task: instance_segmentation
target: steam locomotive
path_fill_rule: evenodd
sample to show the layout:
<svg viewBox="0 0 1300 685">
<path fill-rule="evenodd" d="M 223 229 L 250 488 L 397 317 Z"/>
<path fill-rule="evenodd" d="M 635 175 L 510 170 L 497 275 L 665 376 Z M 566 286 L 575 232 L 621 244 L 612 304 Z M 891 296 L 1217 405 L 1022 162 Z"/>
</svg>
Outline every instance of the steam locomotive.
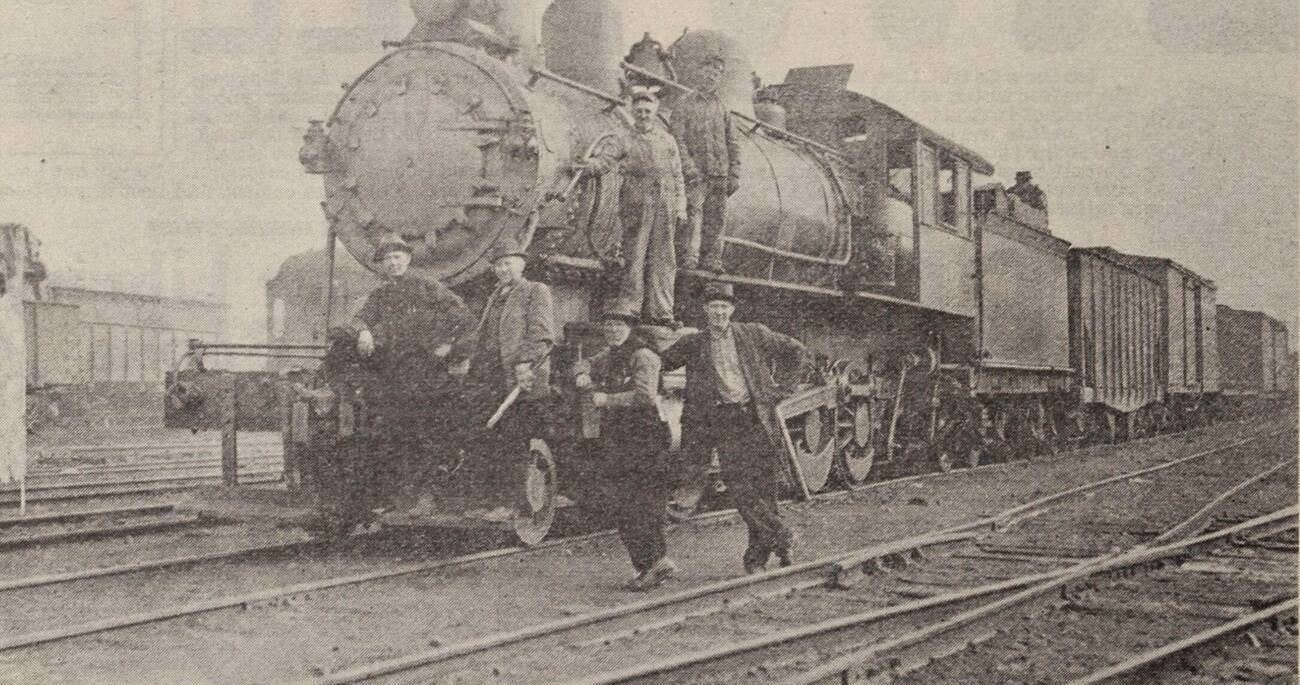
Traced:
<svg viewBox="0 0 1300 685">
<path fill-rule="evenodd" d="M 674 94 L 688 92 L 704 56 L 724 56 L 729 74 L 722 88 L 741 145 L 741 186 L 730 202 L 723 275 L 681 272 L 677 299 L 680 319 L 698 324 L 698 293 L 709 278 L 733 283 L 741 304 L 737 315 L 801 338 L 820 360 L 820 371 L 778 408 L 795 495 L 914 468 L 948 468 L 1099 441 L 1113 441 L 1210 420 L 1224 409 L 1227 370 L 1220 366 L 1214 283 L 1169 260 L 1123 254 L 1107 248 L 1077 249 L 1050 231 L 1043 194 L 1031 202 L 997 184 L 974 185 L 973 176 L 995 173 L 985 158 L 870 97 L 847 90 L 851 64 L 791 69 L 783 83 L 760 88 L 735 42 L 721 32 L 688 32 L 667 48 L 647 36 L 627 51 L 615 6 L 604 0 L 555 0 L 539 15 L 530 3 L 416 2 L 417 27 L 353 82 L 327 120 L 311 122 L 299 157 L 306 171 L 323 177 L 331 265 L 335 238 L 363 265 L 384 233 L 397 232 L 414 247 L 413 270 L 451 285 L 476 309 L 493 287 L 486 255 L 506 238 L 527 246 L 533 278 L 550 283 L 565 332 L 555 358 L 561 368 L 591 351 L 597 340 L 589 321 L 614 288 L 621 229 L 616 212 L 619 179 L 582 175 L 583 161 L 607 139 L 630 126 L 622 91 L 632 83 L 662 85 L 669 118 Z M 329 380 L 299 381 L 295 392 L 265 377 L 244 386 L 263 395 L 264 420 L 284 428 L 290 492 L 308 504 L 320 500 L 320 457 L 365 438 L 365 399 Z M 500 495 L 515 512 L 508 526 L 527 543 L 544 538 L 560 505 L 583 498 L 581 442 L 576 420 L 558 420 L 533 440 L 530 455 L 477 455 L 479 460 L 522 458 L 525 467 Z M 328 280 L 275 298 L 270 305 L 299 323 L 278 330 L 324 329 L 342 320 Z M 167 415 L 174 424 L 231 423 L 204 404 L 204 373 L 191 369 L 173 374 Z M 464 503 L 452 484 L 440 523 L 464 524 L 483 508 Z M 1235 382 L 1237 393 L 1278 392 L 1294 371 L 1275 361 L 1273 388 Z M 1277 359 L 1277 328 L 1269 322 L 1268 356 Z M 1233 345 L 1263 354 L 1260 339 Z M 699 493 L 680 492 L 678 504 L 689 507 Z"/>
</svg>

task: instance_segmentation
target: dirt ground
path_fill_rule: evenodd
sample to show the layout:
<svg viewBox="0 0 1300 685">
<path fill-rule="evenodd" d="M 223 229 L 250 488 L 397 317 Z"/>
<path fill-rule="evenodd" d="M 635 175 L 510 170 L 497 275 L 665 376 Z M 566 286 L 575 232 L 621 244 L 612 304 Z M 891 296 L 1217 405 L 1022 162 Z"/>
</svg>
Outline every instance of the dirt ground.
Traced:
<svg viewBox="0 0 1300 685">
<path fill-rule="evenodd" d="M 631 570 L 617 539 L 606 537 L 469 565 L 344 588 L 8 652 L 0 652 L 0 680 L 19 682 L 118 683 L 206 683 L 285 682 L 496 632 L 625 603 L 634 599 L 621 589 Z M 1281 429 L 1293 423 L 1276 420 L 1265 425 L 1236 423 L 1119 446 L 1094 448 L 1028 463 L 1018 463 L 907 482 L 890 483 L 839 498 L 786 506 L 783 515 L 798 537 L 800 561 L 965 522 L 1062 489 L 1239 440 L 1245 435 Z M 43 590 L 4 593 L 3 632 L 7 636 L 297 582 L 381 568 L 447 553 L 429 544 L 379 551 L 350 550 L 304 558 L 245 560 L 78 583 Z M 739 575 L 745 526 L 733 518 L 682 525 L 669 533 L 670 553 L 682 567 L 681 578 L 660 591 L 668 592 Z M 200 546 L 182 536 L 79 547 L 0 559 L 2 578 L 190 552 Z M 254 534 L 235 527 L 229 534 L 247 539 L 209 540 L 202 545 L 246 544 Z M 280 535 L 283 531 L 259 531 L 255 537 Z"/>
</svg>

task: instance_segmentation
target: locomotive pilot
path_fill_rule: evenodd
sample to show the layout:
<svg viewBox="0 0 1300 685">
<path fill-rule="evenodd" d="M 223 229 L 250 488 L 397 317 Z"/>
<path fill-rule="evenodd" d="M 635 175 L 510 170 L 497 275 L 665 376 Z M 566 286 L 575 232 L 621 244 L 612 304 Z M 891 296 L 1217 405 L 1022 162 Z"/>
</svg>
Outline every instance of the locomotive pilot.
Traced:
<svg viewBox="0 0 1300 685">
<path fill-rule="evenodd" d="M 729 111 L 717 93 L 725 71 L 725 60 L 717 55 L 706 58 L 700 70 L 695 91 L 682 94 L 675 102 L 669 128 L 682 153 L 682 164 L 686 183 L 688 219 L 679 241 L 682 267 L 688 269 L 701 268 L 708 271 L 721 272 L 728 198 L 739 188 L 739 148 L 731 123 Z"/>
<path fill-rule="evenodd" d="M 605 145 L 598 155 L 591 160 L 591 170 L 603 174 L 618 169 L 622 179 L 619 202 L 623 236 L 622 242 L 623 272 L 620 284 L 620 306 L 632 312 L 640 312 L 650 324 L 672 326 L 674 322 L 674 292 L 677 268 L 675 242 L 676 225 L 687 222 L 688 216 L 681 157 L 676 140 L 657 123 L 659 100 L 653 89 L 635 85 L 630 98 L 635 125 L 628 134 Z"/>
<path fill-rule="evenodd" d="M 509 406 L 494 433 L 507 454 L 519 456 L 528 454 L 528 440 L 536 434 L 541 416 L 538 404 L 550 394 L 550 351 L 558 337 L 551 290 L 547 285 L 524 278 L 527 255 L 514 240 L 504 239 L 498 243 L 491 256 L 497 286 L 488 298 L 475 335 L 467 336 L 465 343 L 453 353 L 456 363 L 453 373 L 468 373 L 467 386 L 485 394 L 486 403 L 470 412 L 484 419 L 517 387 L 520 391 L 517 401 Z M 499 519 L 501 511 L 492 514 Z"/>
<path fill-rule="evenodd" d="M 731 284 L 710 283 L 704 294 L 707 325 L 702 332 L 685 335 L 661 354 L 664 371 L 686 367 L 685 405 L 683 411 L 683 445 L 700 456 L 717 449 L 723 481 L 748 529 L 748 546 L 741 561 L 747 574 L 762 571 L 774 552 L 783 567 L 791 563 L 793 537 L 779 516 L 777 499 L 787 480 L 774 407 L 785 394 L 772 371 L 774 361 L 781 378 L 794 378 L 808 363 L 807 349 L 798 340 L 771 330 L 763 324 L 731 322 L 736 302 Z"/>
<path fill-rule="evenodd" d="M 447 359 L 458 339 L 473 328 L 473 317 L 461 298 L 441 283 L 409 272 L 412 250 L 399 234 L 388 234 L 381 240 L 372 260 L 379 265 L 385 282 L 371 293 L 351 323 L 359 356 L 372 360 L 376 375 L 373 432 L 379 457 L 378 482 L 386 497 L 395 497 L 402 506 L 410 506 L 430 474 L 437 455 L 443 454 L 445 427 L 436 419 L 445 413 L 436 409 L 438 404 L 447 402 L 454 388 L 448 375 Z"/>
</svg>

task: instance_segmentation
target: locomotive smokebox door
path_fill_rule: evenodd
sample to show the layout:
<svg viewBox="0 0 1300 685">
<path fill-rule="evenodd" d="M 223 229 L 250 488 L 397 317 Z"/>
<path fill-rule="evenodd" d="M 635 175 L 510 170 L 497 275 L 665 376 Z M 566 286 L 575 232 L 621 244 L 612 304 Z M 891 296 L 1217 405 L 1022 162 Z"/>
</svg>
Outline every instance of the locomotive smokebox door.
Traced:
<svg viewBox="0 0 1300 685">
<path fill-rule="evenodd" d="M 544 141 L 536 117 L 542 113 L 505 65 L 480 51 L 452 43 L 429 43 L 400 49 L 388 55 L 351 86 L 331 120 L 328 135 L 333 164 L 325 173 L 326 211 L 346 248 L 360 261 L 367 262 L 380 235 L 396 231 L 414 247 L 413 270 L 455 284 L 486 272 L 489 266 L 483 257 L 502 234 L 515 235 L 521 223 L 520 214 L 537 203 L 537 187 L 550 183 L 555 159 L 568 159 L 570 152 L 561 141 Z M 526 243 L 532 236 L 518 236 Z"/>
</svg>

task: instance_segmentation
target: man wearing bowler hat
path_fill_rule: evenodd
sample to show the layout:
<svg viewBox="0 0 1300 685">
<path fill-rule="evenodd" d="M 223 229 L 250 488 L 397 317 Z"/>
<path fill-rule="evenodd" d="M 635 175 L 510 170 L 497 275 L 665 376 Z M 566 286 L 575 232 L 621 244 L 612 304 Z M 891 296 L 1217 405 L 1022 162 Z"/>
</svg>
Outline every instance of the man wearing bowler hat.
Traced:
<svg viewBox="0 0 1300 685">
<path fill-rule="evenodd" d="M 529 257 L 513 239 L 504 239 L 498 242 L 490 256 L 497 285 L 488 298 L 475 335 L 466 340 L 467 345 L 456 353 L 456 361 L 469 360 L 469 383 L 475 386 L 491 388 L 497 401 L 504 399 L 517 385 L 521 391 L 518 401 L 507 413 L 500 426 L 503 433 L 526 442 L 529 433 L 536 428 L 533 404 L 549 395 L 550 386 L 550 351 L 558 337 L 551 290 L 547 285 L 529 280 L 523 274 Z"/>
<path fill-rule="evenodd" d="M 685 406 L 683 412 L 683 445 L 701 457 L 716 448 L 721 466 L 723 481 L 748 529 L 748 545 L 741 562 L 748 574 L 763 570 L 773 553 L 784 567 L 791 563 L 793 538 L 778 514 L 777 499 L 787 480 L 775 405 L 787 394 L 777 377 L 794 380 L 809 362 L 807 350 L 798 340 L 773 331 L 761 323 L 742 323 L 730 321 L 735 310 L 735 297 L 731 284 L 711 283 L 706 287 L 703 298 L 707 324 L 702 332 L 685 335 L 661 354 L 665 372 L 686 366 Z"/>
<path fill-rule="evenodd" d="M 630 309 L 615 305 L 605 309 L 601 317 L 601 332 L 608 348 L 574 365 L 573 372 L 578 389 L 592 389 L 592 403 L 601 413 L 598 445 L 601 481 L 608 492 L 600 509 L 617 528 L 637 575 L 626 586 L 631 591 L 645 591 L 657 586 L 677 572 L 676 564 L 667 557 L 664 522 L 668 493 L 664 454 L 670 443 L 669 428 L 660 415 L 659 394 L 661 362 L 654 343 L 643 338 L 637 330 L 638 318 Z"/>
<path fill-rule="evenodd" d="M 473 328 L 473 317 L 461 298 L 441 283 L 409 272 L 412 249 L 399 234 L 384 235 L 373 256 L 385 282 L 371 293 L 351 323 L 359 356 L 370 360 L 378 378 L 372 403 L 375 422 L 371 428 L 377 441 L 385 476 L 380 480 L 387 496 L 398 496 L 399 503 L 409 507 L 443 448 L 442 439 L 444 431 L 437 417 L 445 414 L 430 407 L 447 400 L 452 390 L 446 362 L 457 340 Z"/>
</svg>

